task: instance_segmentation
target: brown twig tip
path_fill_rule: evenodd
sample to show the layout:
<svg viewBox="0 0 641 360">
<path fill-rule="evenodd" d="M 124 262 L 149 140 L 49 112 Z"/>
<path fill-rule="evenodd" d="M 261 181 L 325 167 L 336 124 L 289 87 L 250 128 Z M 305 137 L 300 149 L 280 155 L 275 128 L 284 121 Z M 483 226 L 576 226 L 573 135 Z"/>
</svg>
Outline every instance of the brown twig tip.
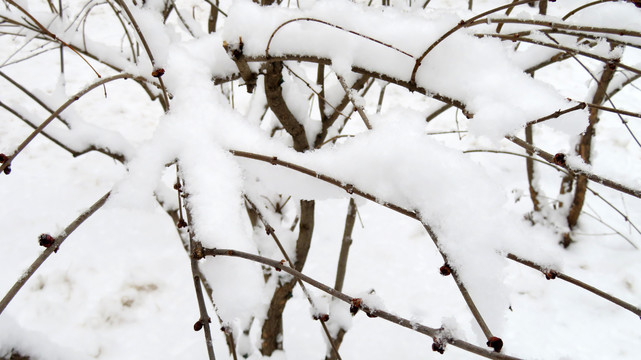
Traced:
<svg viewBox="0 0 641 360">
<path fill-rule="evenodd" d="M 445 350 L 446 343 L 441 339 L 434 338 L 434 342 L 432 344 L 432 350 L 441 354 L 443 354 Z"/>
<path fill-rule="evenodd" d="M 503 340 L 497 337 L 493 336 L 491 337 L 490 337 L 486 344 L 487 344 L 488 347 L 492 347 L 496 352 L 500 352 L 503 346 Z"/>
<path fill-rule="evenodd" d="M 329 314 L 326 314 L 322 313 L 320 314 L 313 314 L 313 319 L 315 320 L 319 320 L 323 322 L 325 322 L 329 321 L 330 317 Z"/>
<path fill-rule="evenodd" d="M 562 153 L 556 153 L 553 158 L 553 162 L 557 165 L 561 166 L 565 166 L 566 164 L 566 155 Z"/>
<path fill-rule="evenodd" d="M 548 270 L 543 272 L 547 280 L 551 280 L 556 278 L 558 274 L 559 273 L 554 270 Z"/>
<path fill-rule="evenodd" d="M 153 70 L 151 74 L 153 78 L 154 77 L 159 78 L 163 76 L 165 74 L 165 70 L 162 68 L 157 68 Z"/>
<path fill-rule="evenodd" d="M 451 267 L 446 263 L 442 266 L 441 266 L 439 270 L 441 275 L 446 276 L 447 276 L 451 275 L 452 271 Z"/>
<path fill-rule="evenodd" d="M 356 315 L 358 311 L 362 304 L 362 299 L 360 298 L 353 298 L 351 301 L 350 309 L 350 313 L 354 316 Z"/>
</svg>

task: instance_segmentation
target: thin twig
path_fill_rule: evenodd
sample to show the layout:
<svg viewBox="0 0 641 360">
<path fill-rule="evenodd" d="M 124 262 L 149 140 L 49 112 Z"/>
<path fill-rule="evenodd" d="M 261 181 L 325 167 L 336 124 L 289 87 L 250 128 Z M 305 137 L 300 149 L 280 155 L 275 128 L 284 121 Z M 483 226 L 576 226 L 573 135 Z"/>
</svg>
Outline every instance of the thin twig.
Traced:
<svg viewBox="0 0 641 360">
<path fill-rule="evenodd" d="M 65 240 L 70 235 L 86 220 L 104 205 L 110 195 L 109 191 L 97 201 L 88 209 L 81 214 L 72 222 L 57 236 L 55 238 L 54 242 L 44 250 L 41 254 L 21 276 L 6 294 L 0 302 L 0 315 L 7 306 L 24 285 L 50 255 L 58 250 L 61 245 Z"/>
<path fill-rule="evenodd" d="M 281 24 L 274 30 L 269 39 L 265 51 L 265 56 L 269 58 L 269 51 L 271 43 L 275 35 L 280 29 L 289 24 L 294 22 L 301 21 L 305 21 L 314 22 L 329 26 L 352 34 L 366 39 L 394 50 L 402 54 L 411 58 L 414 58 L 414 56 L 392 45 L 373 38 L 355 31 L 347 29 L 338 25 L 333 24 L 326 21 L 321 20 L 312 18 L 296 18 L 287 21 Z"/>
<path fill-rule="evenodd" d="M 0 171 L 2 171 L 11 164 L 11 163 L 20 152 L 54 119 L 69 106 L 90 91 L 100 86 L 113 80 L 135 78 L 142 82 L 145 79 L 133 76 L 135 75 L 125 73 L 116 75 L 102 79 L 92 84 L 78 92 L 74 95 L 56 110 L 31 133 L 8 158 L 5 162 L 0 165 Z"/>
<path fill-rule="evenodd" d="M 350 184 L 347 184 L 341 181 L 298 165 L 280 160 L 276 157 L 272 157 L 235 150 L 229 150 L 233 155 L 266 162 L 276 165 L 282 166 L 318 179 L 344 189 L 349 193 L 358 195 L 411 218 L 417 220 L 421 220 L 415 211 L 408 210 L 394 204 L 387 202 L 383 202 L 374 196 L 359 189 Z M 518 138 L 512 138 L 511 140 L 516 144 L 525 148 L 530 148 L 536 154 L 546 160 L 549 165 L 554 166 L 553 155 L 552 155 L 529 144 Z M 567 171 L 567 167 L 556 164 L 558 168 Z M 600 183 L 605 185 L 608 181 L 601 179 Z M 525 156 L 521 154 L 514 155 Z M 641 193 L 640 195 L 636 197 L 641 197 Z"/>
<path fill-rule="evenodd" d="M 80 53 L 70 46 L 65 42 L 52 33 L 36 19 L 26 10 L 12 0 L 4 0 L 9 3 L 18 9 L 28 17 L 32 20 L 42 33 L 63 45 L 69 48 L 77 54 L 92 70 L 99 79 L 101 76 L 97 71 Z"/>
<path fill-rule="evenodd" d="M 579 280 L 558 271 L 543 267 L 531 261 L 523 259 L 513 254 L 508 254 L 507 258 L 514 261 L 540 271 L 544 274 L 551 278 L 556 277 L 573 284 L 609 301 L 623 308 L 624 308 L 641 317 L 641 309 L 594 287 Z M 549 272 L 553 270 L 553 274 Z"/>
<path fill-rule="evenodd" d="M 341 75 L 336 74 L 338 80 L 350 100 L 360 116 L 368 130 L 371 130 L 372 128 L 371 124 L 361 105 L 357 101 L 354 97 L 350 89 Z"/>
<path fill-rule="evenodd" d="M 156 63 L 151 50 L 139 26 L 130 10 L 123 0 L 115 0 L 123 9 L 127 15 L 129 19 L 142 43 L 144 48 L 147 53 L 151 63 L 155 71 Z M 169 108 L 169 99 L 166 88 L 162 79 L 162 74 L 159 74 L 157 77 L 160 84 L 166 109 L 167 111 Z"/>
<path fill-rule="evenodd" d="M 531 2 L 528 0 L 520 0 L 522 1 L 512 2 L 512 3 L 497 7 L 477 15 L 465 21 L 462 21 L 448 31 L 435 41 L 425 50 L 421 56 L 417 58 L 414 68 L 412 70 L 410 78 L 410 84 L 416 84 L 416 74 L 418 69 L 421 65 L 424 58 L 438 45 L 450 36 L 459 30 L 463 28 L 468 26 L 473 23 L 477 20 L 485 17 L 496 12 L 509 8 L 528 3 Z"/>
<path fill-rule="evenodd" d="M 248 197 L 247 195 L 244 195 L 244 199 L 257 216 L 262 223 L 268 235 L 270 235 L 274 241 L 287 262 L 291 268 L 295 268 L 295 264 L 288 255 L 277 235 L 274 229 L 266 220 L 258 208 Z M 321 324 L 321 325 L 331 347 L 338 360 L 342 359 L 325 323 L 326 320 L 323 318 L 323 314 L 318 314 L 318 310 L 313 300 L 311 295 L 300 278 L 296 280 L 300 287 Z"/>
<path fill-rule="evenodd" d="M 452 337 L 444 337 L 441 329 L 432 328 L 379 309 L 366 307 L 366 304 L 361 304 L 360 307 L 372 316 L 379 317 L 401 326 L 433 338 L 440 338 L 452 345 L 481 356 L 492 359 L 509 359 L 516 360 L 518 358 L 491 351 Z M 290 267 L 285 265 L 279 261 L 274 260 L 260 256 L 231 249 L 217 249 L 203 248 L 203 255 L 208 256 L 225 256 L 236 257 L 245 259 L 263 264 L 285 272 L 350 305 L 354 304 L 354 298 L 313 279 Z"/>
</svg>

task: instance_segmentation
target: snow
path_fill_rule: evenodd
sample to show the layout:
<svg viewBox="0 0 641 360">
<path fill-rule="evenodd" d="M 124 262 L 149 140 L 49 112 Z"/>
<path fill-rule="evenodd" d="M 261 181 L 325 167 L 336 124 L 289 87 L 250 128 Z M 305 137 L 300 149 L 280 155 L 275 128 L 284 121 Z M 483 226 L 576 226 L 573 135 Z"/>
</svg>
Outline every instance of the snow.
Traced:
<svg viewBox="0 0 641 360">
<path fill-rule="evenodd" d="M 494 333 L 504 339 L 506 354 L 530 358 L 634 358 L 641 341 L 637 316 L 559 280 L 547 281 L 541 273 L 505 259 L 509 253 L 576 277 L 637 306 L 641 286 L 639 252 L 601 223 L 611 225 L 638 246 L 641 236 L 627 223 L 641 219 L 641 202 L 594 183 L 589 185 L 626 213 L 627 220 L 590 192 L 578 226 L 571 232 L 576 243 L 564 251 L 557 242 L 568 229 L 565 217 L 571 197 L 558 195 L 559 175 L 547 166 L 534 165 L 544 210 L 533 215 L 522 158 L 501 154 L 462 152 L 473 148 L 524 153 L 503 139 L 508 133 L 521 137 L 525 123 L 577 104 L 566 98 L 587 99 L 596 84 L 574 60 L 548 66 L 531 76 L 522 71 L 556 54 L 556 50 L 525 44 L 520 48 L 477 34 L 495 28 L 495 24 L 457 31 L 433 49 L 418 67 L 415 82 L 426 91 L 460 101 L 473 118 L 452 120 L 453 110 L 426 124 L 435 103 L 390 83 L 380 114 L 374 114 L 382 82 L 375 82 L 368 94 L 352 93 L 359 106 L 364 106 L 374 128 L 368 131 L 355 113 L 342 134 L 353 135 L 305 153 L 294 152 L 288 135 L 270 112 L 261 120 L 266 104 L 261 76 L 252 95 L 239 82 L 214 87 L 212 80 L 233 76 L 238 69 L 221 44 L 243 44 L 243 56 L 253 58 L 268 55 L 294 54 L 329 59 L 332 65 L 325 67 L 327 101 L 336 105 L 345 94 L 334 73 L 351 85 L 359 76 L 350 71 L 355 67 L 410 82 L 416 59 L 440 36 L 472 14 L 502 3 L 484 0 L 470 12 L 452 2 L 432 2 L 426 11 L 418 2 L 384 7 L 340 0 L 301 1 L 299 5 L 262 7 L 247 0 L 220 2 L 229 17 L 220 17 L 218 33 L 205 34 L 209 5 L 195 0 L 175 2 L 196 32 L 192 38 L 174 14 L 165 23 L 160 15 L 165 3 L 156 0 L 139 7 L 127 2 L 148 42 L 171 99 L 166 113 L 132 80 L 114 82 L 85 96 L 62 114 L 70 127 L 55 121 L 46 131 L 78 151 L 93 146 L 124 154 L 124 165 L 96 152 L 74 158 L 40 135 L 12 164 L 13 174 L 1 177 L 3 235 L 0 241 L 0 289 L 8 289 L 40 251 L 36 237 L 42 233 L 57 234 L 106 191 L 113 191 L 106 205 L 74 232 L 0 315 L 0 357 L 16 350 L 36 358 L 207 358 L 202 333 L 191 330 L 199 315 L 188 258 L 176 227 L 166 212 L 178 209 L 178 194 L 172 187 L 179 177 L 189 226 L 181 232 L 208 247 L 234 249 L 275 259 L 284 258 L 261 222 L 252 229 L 243 196 L 253 202 L 279 238 L 290 257 L 295 255 L 300 200 L 316 199 L 314 235 L 304 273 L 332 287 L 348 199 L 353 195 L 359 207 L 343 292 L 362 299 L 365 307 L 387 311 L 484 347 L 485 339 L 452 279 L 438 274 L 445 255 Z M 329 348 L 315 315 L 329 313 L 329 332 L 348 329 L 341 351 L 343 358 L 425 358 L 431 356 L 431 339 L 382 320 L 349 314 L 349 306 L 310 286 L 311 306 L 297 285 L 284 312 L 283 348 L 270 359 L 322 358 Z M 274 288 L 292 277 L 243 259 L 220 256 L 200 259 L 198 265 L 211 288 L 214 304 L 206 300 L 214 331 L 222 326 L 231 330 L 241 355 L 260 360 L 260 332 Z M 572 155 L 573 145 L 587 123 L 587 109 L 546 121 L 534 128 L 535 145 L 566 154 L 568 165 L 639 189 L 641 151 L 613 114 L 604 114 L 598 126 L 591 165 Z M 3 68 L 54 109 L 97 78 L 83 61 L 66 50 L 66 74 L 57 72 L 57 50 Z M 87 39 L 70 30 L 63 35 L 69 42 L 98 56 L 106 65 L 90 60 L 106 78 L 122 69 L 155 82 L 144 50 L 134 65 L 122 28 L 105 6 L 98 6 L 87 18 Z M 310 144 L 321 127 L 314 91 L 285 68 L 283 94 L 292 113 L 303 124 Z M 626 2 L 591 7 L 571 18 L 571 23 L 638 29 L 639 9 Z M 251 152 L 300 165 L 375 196 L 376 203 L 286 167 L 232 155 L 231 150 Z M 6 111 L 0 112 L 0 152 L 8 154 L 32 131 Z M 37 123 L 49 115 L 3 80 L 0 98 Z M 0 36 L 0 63 L 12 58 L 14 48 L 28 54 L 43 42 L 28 35 L 23 38 Z M 582 50 L 634 64 L 639 62 L 638 49 L 613 49 L 605 40 Z M 55 32 L 66 28 L 44 2 L 20 1 Z M 550 3 L 551 16 L 536 16 L 536 9 L 515 10 L 515 17 L 556 20 L 580 2 Z M 289 62 L 284 63 L 318 92 L 315 64 Z M 638 89 L 628 85 L 614 100 L 620 108 L 638 111 Z M 230 359 L 222 332 L 212 331 L 217 357 Z M 468 359 L 474 356 L 448 345 L 445 358 Z M 417 215 L 415 220 L 379 205 L 388 202 Z M 586 65 L 597 77 L 604 65 L 590 59 Z M 461 136 L 425 134 L 462 128 Z M 629 75 L 619 72 L 612 88 L 620 86 Z M 20 20 L 15 13 L 2 8 L 1 14 Z M 529 27 L 525 25 L 509 25 L 505 32 Z M 438 237 L 436 247 L 424 225 Z M 636 133 L 641 127 L 632 119 L 629 124 Z M 330 135 L 346 120 L 340 116 Z M 252 71 L 261 71 L 259 63 L 251 63 Z M 68 13 L 80 10 L 70 3 Z M 155 97 L 162 93 L 151 85 Z"/>
</svg>

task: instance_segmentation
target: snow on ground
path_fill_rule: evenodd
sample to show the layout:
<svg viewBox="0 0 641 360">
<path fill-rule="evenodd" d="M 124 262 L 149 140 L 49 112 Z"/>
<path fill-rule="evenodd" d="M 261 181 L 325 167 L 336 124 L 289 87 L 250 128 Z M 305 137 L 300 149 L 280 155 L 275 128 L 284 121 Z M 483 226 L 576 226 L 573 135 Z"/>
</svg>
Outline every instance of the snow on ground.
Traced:
<svg viewBox="0 0 641 360">
<path fill-rule="evenodd" d="M 556 245 L 561 229 L 550 211 L 547 224 L 533 227 L 521 218 L 531 209 L 522 157 L 485 153 L 462 154 L 460 150 L 494 148 L 516 152 L 514 146 L 497 139 L 528 121 L 571 104 L 564 98 L 583 101 L 592 83 L 577 63 L 566 61 L 536 73 L 534 80 L 519 72 L 529 60 L 510 56 L 498 41 L 472 38 L 471 32 L 458 34 L 438 49 L 417 74 L 417 82 L 430 90 L 468 102 L 477 115 L 472 121 L 451 110 L 425 127 L 422 119 L 439 105 L 393 85 L 387 87 L 381 115 L 372 115 L 374 130 L 306 155 L 296 154 L 227 106 L 225 97 L 211 83 L 208 77 L 227 75 L 236 69 L 220 45 L 242 37 L 248 55 L 262 55 L 273 29 L 288 18 L 311 16 L 370 34 L 415 55 L 452 25 L 469 16 L 462 1 L 431 1 L 427 11 L 409 14 L 407 5 L 376 11 L 346 1 L 301 2 L 302 10 L 269 8 L 268 21 L 258 12 L 263 10 L 247 1 L 221 2 L 221 7 L 230 11 L 222 33 L 189 41 L 180 25 L 164 29 L 149 12 L 137 11 L 143 30 L 149 32 L 158 63 L 167 69 L 166 82 L 172 94 L 172 110 L 167 114 L 130 80 L 114 82 L 87 95 L 67 112 L 73 121 L 103 127 L 119 134 L 104 141 L 136 154 L 126 167 L 96 152 L 74 158 L 46 139 L 39 137 L 14 162 L 12 175 L 1 177 L 0 292 L 5 293 L 41 250 L 36 240 L 41 233 L 57 234 L 82 211 L 115 186 L 114 198 L 67 239 L 0 316 L 0 357 L 14 349 L 42 359 L 207 358 L 202 334 L 191 329 L 199 317 L 188 260 L 173 222 L 155 201 L 153 191 L 168 192 L 176 178 L 163 166 L 179 157 L 200 239 L 208 246 L 229 247 L 254 252 L 263 245 L 254 243 L 240 195 L 244 190 L 258 197 L 265 190 L 293 195 L 288 212 L 298 198 L 317 198 L 315 234 L 304 273 L 324 283 L 333 285 L 348 196 L 344 191 L 281 168 L 233 157 L 224 150 L 232 148 L 260 153 L 301 164 L 377 195 L 381 202 L 388 201 L 419 212 L 433 226 L 490 323 L 505 343 L 505 354 L 538 359 L 635 359 L 641 344 L 640 320 L 633 314 L 559 280 L 548 281 L 536 271 L 508 261 L 497 255 L 508 251 L 541 261 L 641 307 L 641 260 L 638 251 L 600 222 L 583 215 L 575 235 L 577 242 L 567 251 Z M 391 312 L 438 329 L 444 323 L 453 334 L 481 347 L 485 341 L 451 278 L 438 274 L 443 261 L 421 223 L 357 197 L 359 209 L 343 292 L 364 298 Z M 351 63 L 409 80 L 413 63 L 397 52 L 318 24 L 290 24 L 275 36 L 272 55 L 294 50 L 332 59 L 338 72 Z M 361 312 L 353 320 L 340 351 L 343 359 L 477 358 L 450 345 L 442 356 L 431 350 L 432 339 L 378 319 L 370 319 Z M 202 267 L 212 282 L 224 322 L 236 328 L 266 307 L 260 268 L 241 259 L 208 259 Z M 58 81 L 57 50 L 1 69 L 57 104 L 95 79 L 88 67 L 68 51 L 64 90 Z M 613 115 L 606 114 L 599 125 L 594 154 L 594 171 L 639 188 L 641 151 Z M 285 310 L 284 352 L 271 358 L 324 358 L 326 343 L 299 287 Z M 535 143 L 553 152 L 570 152 L 568 139 L 578 135 L 574 114 L 560 123 L 536 127 Z M 611 208 L 590 193 L 585 211 L 620 231 L 639 247 L 641 239 Z M 4 110 L 0 114 L 0 151 L 7 153 L 29 134 L 28 127 Z M 632 221 L 641 219 L 641 202 L 594 184 L 592 188 L 626 211 Z M 558 192 L 559 179 L 554 170 L 537 164 L 538 182 L 550 207 Z M 47 116 L 3 82 L 0 101 L 21 105 L 36 120 Z M 639 89 L 633 88 L 615 97 L 619 107 L 638 112 Z M 108 8 L 98 5 L 88 25 L 88 34 L 107 26 Z M 261 103 L 236 85 L 234 98 L 239 109 Z M 598 18 L 606 27 L 615 15 L 627 19 L 635 8 L 630 4 L 620 4 L 608 17 Z M 194 1 L 177 2 L 180 10 L 203 17 L 208 7 Z M 230 358 L 221 332 L 213 331 L 217 357 Z M 365 100 L 369 112 L 376 108 L 380 87 L 375 84 Z M 100 39 L 113 46 L 121 41 L 119 34 L 99 31 Z M 17 48 L 22 40 L 1 36 L 3 49 Z M 424 132 L 455 131 L 460 127 L 474 133 L 423 136 Z M 254 349 L 261 333 L 254 325 L 246 349 Z M 330 305 L 342 309 L 335 319 L 349 323 L 345 305 Z M 350 123 L 346 129 L 351 134 L 363 133 L 362 125 Z M 143 61 L 133 72 L 147 74 L 152 67 Z M 575 21 L 593 21 L 599 15 L 590 11 Z M 508 68 L 506 79 L 493 78 L 494 70 Z M 633 52 L 623 57 L 630 65 L 640 62 Z M 491 8 L 498 1 L 480 1 L 479 9 Z M 313 295 L 330 306 L 323 294 L 312 288 Z M 389 25 L 399 18 L 405 22 L 396 29 Z M 114 73 L 104 66 L 97 69 L 105 75 Z M 630 126 L 641 134 L 641 126 L 631 121 Z M 523 8 L 525 18 L 536 11 Z M 438 77 L 442 73 L 454 73 L 452 78 Z M 48 10 L 30 2 L 31 9 Z M 580 2 L 566 2 L 568 10 Z M 286 224 L 273 224 L 280 232 Z M 593 70 L 600 64 L 587 61 Z M 221 327 L 213 318 L 213 330 Z M 286 212 L 285 223 L 294 216 Z"/>
</svg>

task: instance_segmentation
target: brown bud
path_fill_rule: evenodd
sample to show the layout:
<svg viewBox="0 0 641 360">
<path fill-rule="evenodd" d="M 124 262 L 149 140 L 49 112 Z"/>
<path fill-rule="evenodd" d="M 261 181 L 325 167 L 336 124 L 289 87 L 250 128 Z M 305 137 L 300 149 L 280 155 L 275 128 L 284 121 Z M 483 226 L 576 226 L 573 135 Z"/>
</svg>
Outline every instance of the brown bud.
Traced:
<svg viewBox="0 0 641 360">
<path fill-rule="evenodd" d="M 433 338 L 432 350 L 441 354 L 443 354 L 445 350 L 445 345 L 446 345 L 442 339 Z"/>
<path fill-rule="evenodd" d="M 39 237 L 39 245 L 44 247 L 47 248 L 51 247 L 54 244 L 55 240 L 53 237 L 48 234 L 41 234 Z"/>
<path fill-rule="evenodd" d="M 360 298 L 355 298 L 351 300 L 350 312 L 354 317 L 362 304 L 362 299 Z"/>
<path fill-rule="evenodd" d="M 178 229 L 179 228 L 183 228 L 188 226 L 188 225 L 184 219 L 180 219 L 177 224 Z"/>
<path fill-rule="evenodd" d="M 496 352 L 500 352 L 503 346 L 503 342 L 500 338 L 493 336 L 486 342 L 487 346 L 492 347 Z"/>
<path fill-rule="evenodd" d="M 445 263 L 444 265 L 440 267 L 440 274 L 444 276 L 447 276 L 451 274 L 452 272 L 452 270 L 449 264 Z"/>
<path fill-rule="evenodd" d="M 558 153 L 554 155 L 553 160 L 554 163 L 560 166 L 565 166 L 566 164 L 566 155 L 562 153 Z"/>
<path fill-rule="evenodd" d="M 194 323 L 193 327 L 194 331 L 200 331 L 202 329 L 203 325 L 201 320 L 198 320 L 198 321 Z"/>
<path fill-rule="evenodd" d="M 154 77 L 159 78 L 164 75 L 165 71 L 163 68 L 157 68 L 153 70 L 151 75 Z"/>
<path fill-rule="evenodd" d="M 325 322 L 329 321 L 330 317 L 328 314 L 314 314 L 313 317 L 314 320 L 319 320 L 323 322 Z"/>
<path fill-rule="evenodd" d="M 549 270 L 545 272 L 544 273 L 544 274 L 547 280 L 551 280 L 556 278 L 558 274 L 555 270 Z"/>
</svg>

